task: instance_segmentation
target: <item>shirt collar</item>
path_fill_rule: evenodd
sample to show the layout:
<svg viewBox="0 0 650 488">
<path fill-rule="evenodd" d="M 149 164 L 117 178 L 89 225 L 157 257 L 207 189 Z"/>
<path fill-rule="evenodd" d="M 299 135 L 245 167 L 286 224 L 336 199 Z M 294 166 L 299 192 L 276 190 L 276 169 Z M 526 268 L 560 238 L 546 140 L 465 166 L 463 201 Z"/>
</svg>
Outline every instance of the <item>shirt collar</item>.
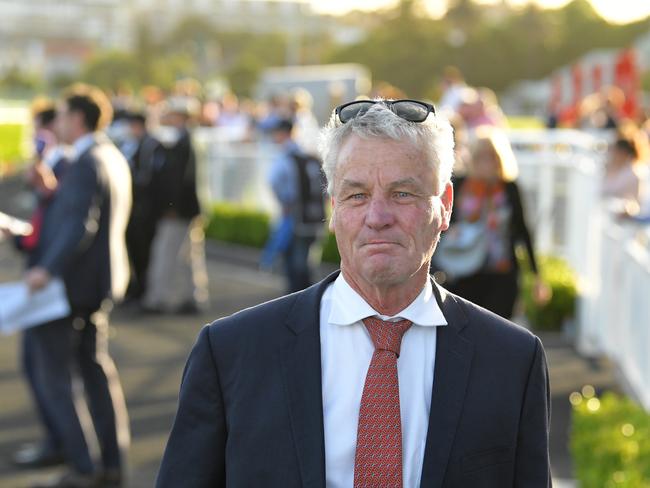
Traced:
<svg viewBox="0 0 650 488">
<path fill-rule="evenodd" d="M 421 326 L 445 326 L 447 322 L 434 296 L 431 281 L 427 280 L 425 286 L 413 302 L 397 314 L 391 317 L 381 315 L 368 304 L 347 282 L 341 272 L 333 284 L 330 315 L 328 322 L 335 325 L 351 325 L 371 316 L 378 316 L 384 320 L 399 318 L 410 320 L 413 324 Z"/>
<path fill-rule="evenodd" d="M 43 162 L 51 168 L 52 168 L 63 158 L 70 160 L 72 150 L 71 146 L 63 145 L 56 145 L 47 151 L 43 158 Z"/>
<path fill-rule="evenodd" d="M 95 142 L 96 133 L 88 133 L 75 140 L 73 144 L 74 158 L 77 159 L 85 152 L 92 147 Z"/>
</svg>

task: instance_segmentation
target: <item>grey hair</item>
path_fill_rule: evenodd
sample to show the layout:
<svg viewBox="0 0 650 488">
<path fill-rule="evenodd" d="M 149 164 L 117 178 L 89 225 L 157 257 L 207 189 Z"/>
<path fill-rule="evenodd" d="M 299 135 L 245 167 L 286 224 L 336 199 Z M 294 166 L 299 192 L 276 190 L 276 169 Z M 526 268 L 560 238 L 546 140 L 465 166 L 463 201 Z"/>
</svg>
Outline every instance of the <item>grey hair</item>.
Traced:
<svg viewBox="0 0 650 488">
<path fill-rule="evenodd" d="M 376 103 L 366 113 L 351 120 L 346 123 L 341 123 L 336 114 L 332 113 L 329 123 L 322 129 L 319 146 L 319 151 L 323 161 L 323 168 L 327 181 L 327 190 L 330 196 L 333 192 L 339 152 L 344 143 L 351 134 L 364 138 L 386 138 L 398 141 L 408 141 L 416 147 L 422 148 L 427 155 L 428 162 L 436 170 L 438 186 L 438 192 L 442 191 L 451 178 L 455 158 L 454 153 L 454 145 L 453 130 L 449 122 L 444 116 L 436 114 L 430 114 L 424 122 L 418 123 L 407 121 L 396 115 L 384 103 Z"/>
</svg>

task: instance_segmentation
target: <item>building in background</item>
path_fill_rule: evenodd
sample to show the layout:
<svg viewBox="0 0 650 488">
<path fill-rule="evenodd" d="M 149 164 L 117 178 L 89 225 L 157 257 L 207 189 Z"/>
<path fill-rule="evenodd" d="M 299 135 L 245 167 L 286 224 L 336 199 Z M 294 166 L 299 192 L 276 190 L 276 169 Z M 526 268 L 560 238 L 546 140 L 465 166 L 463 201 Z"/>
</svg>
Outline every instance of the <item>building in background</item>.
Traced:
<svg viewBox="0 0 650 488">
<path fill-rule="evenodd" d="M 127 49 L 132 45 L 131 10 L 121 0 L 24 0 L 20 1 L 0 0 L 0 75 L 15 70 L 45 77 L 49 80 L 61 76 L 74 76 L 96 49 Z"/>
<path fill-rule="evenodd" d="M 64 0 L 0 0 L 0 77 L 13 69 L 43 77 L 48 80 L 61 76 L 74 76 L 94 52 L 102 50 L 128 51 L 135 46 L 137 25 L 146 25 L 155 39 L 161 39 L 173 31 L 184 18 L 197 17 L 210 23 L 216 30 L 249 32 L 255 34 L 279 33 L 288 37 L 287 64 L 299 64 L 301 40 L 307 36 L 324 35 L 342 43 L 356 42 L 364 35 L 361 29 L 345 25 L 340 19 L 314 13 L 308 4 L 299 0 Z"/>
</svg>

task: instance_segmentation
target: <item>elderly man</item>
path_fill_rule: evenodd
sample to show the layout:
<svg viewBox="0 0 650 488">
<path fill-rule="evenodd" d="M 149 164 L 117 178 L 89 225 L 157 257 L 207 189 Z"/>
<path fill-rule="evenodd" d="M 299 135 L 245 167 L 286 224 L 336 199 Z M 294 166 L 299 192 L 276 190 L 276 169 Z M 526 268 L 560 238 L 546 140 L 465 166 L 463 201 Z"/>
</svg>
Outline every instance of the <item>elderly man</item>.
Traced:
<svg viewBox="0 0 650 488">
<path fill-rule="evenodd" d="M 548 447 L 549 405 L 547 369 L 542 345 L 534 335 L 440 288 L 427 273 L 440 233 L 448 227 L 453 197 L 450 178 L 453 161 L 453 138 L 449 123 L 436 116 L 432 105 L 415 101 L 354 101 L 338 107 L 324 133 L 322 150 L 333 208 L 331 223 L 341 255 L 341 270 L 306 290 L 246 310 L 204 328 L 190 356 L 181 388 L 180 404 L 158 478 L 157 487 L 419 487 L 550 487 Z"/>
</svg>

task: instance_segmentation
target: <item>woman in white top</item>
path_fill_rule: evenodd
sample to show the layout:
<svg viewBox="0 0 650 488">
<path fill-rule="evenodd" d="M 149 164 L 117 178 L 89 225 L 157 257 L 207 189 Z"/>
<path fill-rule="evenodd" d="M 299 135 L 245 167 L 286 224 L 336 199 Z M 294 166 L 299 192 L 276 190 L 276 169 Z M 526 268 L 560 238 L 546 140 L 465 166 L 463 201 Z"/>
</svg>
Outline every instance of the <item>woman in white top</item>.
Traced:
<svg viewBox="0 0 650 488">
<path fill-rule="evenodd" d="M 606 168 L 602 191 L 604 197 L 619 199 L 629 213 L 636 213 L 645 200 L 647 175 L 648 169 L 644 159 L 643 143 L 641 139 L 642 133 L 636 131 L 631 135 L 620 135 L 610 147 L 609 158 Z"/>
</svg>

